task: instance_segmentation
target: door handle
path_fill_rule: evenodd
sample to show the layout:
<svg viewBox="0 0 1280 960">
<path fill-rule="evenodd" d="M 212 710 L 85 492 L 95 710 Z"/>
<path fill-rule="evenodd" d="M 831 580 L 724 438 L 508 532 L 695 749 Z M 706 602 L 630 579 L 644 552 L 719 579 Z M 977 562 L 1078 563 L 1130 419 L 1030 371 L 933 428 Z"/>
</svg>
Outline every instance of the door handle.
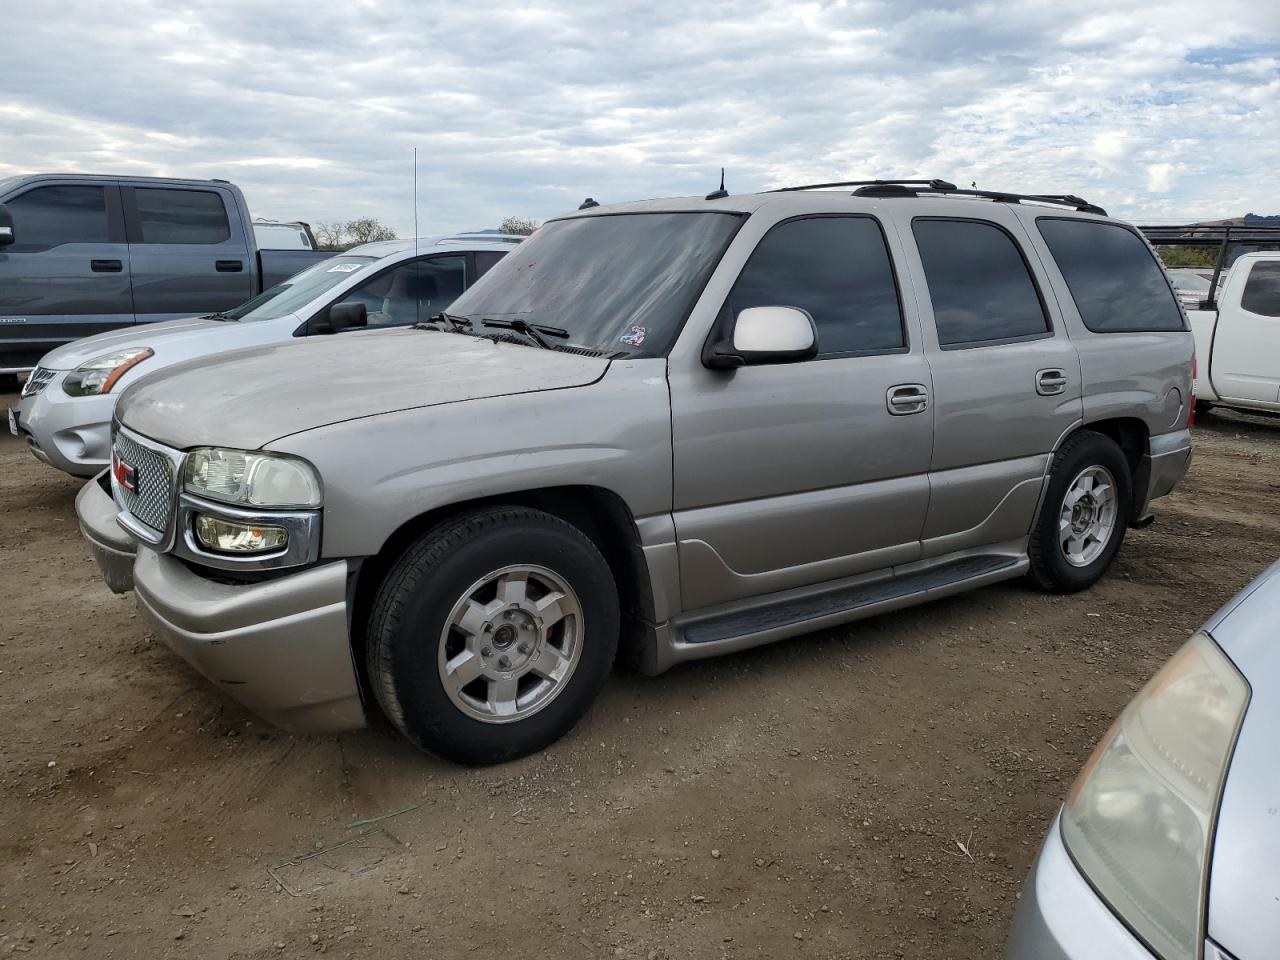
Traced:
<svg viewBox="0 0 1280 960">
<path fill-rule="evenodd" d="M 920 413 L 928 408 L 928 390 L 923 384 L 903 384 L 890 387 L 886 393 L 886 397 L 888 410 L 891 415 L 900 416 Z"/>
<path fill-rule="evenodd" d="M 1036 375 L 1036 392 L 1042 396 L 1052 396 L 1064 393 L 1068 383 L 1068 379 L 1064 370 L 1057 368 L 1039 370 Z"/>
<path fill-rule="evenodd" d="M 117 273 L 123 272 L 123 265 L 121 260 L 115 259 L 91 259 L 90 264 L 92 272 Z"/>
<path fill-rule="evenodd" d="M 242 272 L 244 268 L 243 262 L 239 260 L 218 260 L 215 264 L 216 272 Z"/>
</svg>

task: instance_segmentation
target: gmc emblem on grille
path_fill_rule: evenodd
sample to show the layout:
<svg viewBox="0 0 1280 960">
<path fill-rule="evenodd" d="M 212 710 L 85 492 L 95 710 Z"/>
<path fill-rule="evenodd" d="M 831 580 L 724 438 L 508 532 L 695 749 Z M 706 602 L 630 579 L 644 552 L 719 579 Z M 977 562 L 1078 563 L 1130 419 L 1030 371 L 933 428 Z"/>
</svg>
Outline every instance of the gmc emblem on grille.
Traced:
<svg viewBox="0 0 1280 960">
<path fill-rule="evenodd" d="M 136 472 L 133 466 L 123 461 L 114 450 L 112 456 L 112 475 L 117 484 L 124 490 L 130 493 L 136 493 Z"/>
</svg>

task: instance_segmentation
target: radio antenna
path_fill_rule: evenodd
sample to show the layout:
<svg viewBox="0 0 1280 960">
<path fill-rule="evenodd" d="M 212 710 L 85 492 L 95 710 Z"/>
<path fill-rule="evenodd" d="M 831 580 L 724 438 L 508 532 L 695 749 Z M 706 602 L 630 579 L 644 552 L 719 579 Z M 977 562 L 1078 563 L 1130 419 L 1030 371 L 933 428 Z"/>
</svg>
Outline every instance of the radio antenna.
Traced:
<svg viewBox="0 0 1280 960">
<path fill-rule="evenodd" d="M 414 247 L 415 259 L 418 253 L 418 239 L 419 235 L 418 220 L 418 150 L 416 145 L 413 150 L 413 218 L 414 240 Z"/>
<path fill-rule="evenodd" d="M 706 196 L 705 200 L 713 200 L 722 199 L 728 197 L 729 195 L 725 188 L 724 181 L 724 176 L 725 172 L 722 166 L 720 173 L 720 184 L 719 188 Z"/>
</svg>

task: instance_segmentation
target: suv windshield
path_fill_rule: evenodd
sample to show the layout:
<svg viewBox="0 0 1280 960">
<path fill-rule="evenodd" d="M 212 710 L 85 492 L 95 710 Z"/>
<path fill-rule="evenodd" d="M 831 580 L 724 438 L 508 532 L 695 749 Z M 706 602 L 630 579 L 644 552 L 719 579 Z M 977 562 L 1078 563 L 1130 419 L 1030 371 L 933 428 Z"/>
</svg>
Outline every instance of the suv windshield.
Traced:
<svg viewBox="0 0 1280 960">
<path fill-rule="evenodd" d="M 612 354 L 620 352 L 639 357 L 664 356 L 742 220 L 740 214 L 707 213 L 644 213 L 589 216 L 549 222 L 501 261 L 449 308 L 451 314 L 465 317 L 478 324 L 484 319 L 517 320 L 564 329 L 569 335 L 557 343 Z"/>
<path fill-rule="evenodd" d="M 277 319 L 293 313 L 316 297 L 346 280 L 376 259 L 375 257 L 339 255 L 313 265 L 239 306 L 218 315 L 221 319 L 251 322 Z"/>
</svg>

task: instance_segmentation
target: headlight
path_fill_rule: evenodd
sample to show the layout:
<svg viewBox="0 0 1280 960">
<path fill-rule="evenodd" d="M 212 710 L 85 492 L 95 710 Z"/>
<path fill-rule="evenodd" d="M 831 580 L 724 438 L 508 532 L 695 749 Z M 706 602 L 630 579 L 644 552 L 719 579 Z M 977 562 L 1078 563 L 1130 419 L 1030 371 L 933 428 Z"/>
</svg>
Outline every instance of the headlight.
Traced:
<svg viewBox="0 0 1280 960">
<path fill-rule="evenodd" d="M 134 347 L 102 355 L 89 361 L 72 371 L 63 381 L 63 389 L 66 394 L 75 397 L 100 395 L 109 393 L 112 388 L 128 370 L 154 355 L 154 350 L 146 347 Z"/>
<path fill-rule="evenodd" d="M 321 503 L 320 482 L 315 470 L 303 460 L 283 455 L 219 448 L 197 448 L 186 456 L 183 472 L 183 489 L 192 495 L 239 506 L 282 508 L 299 508 L 318 507 Z"/>
<path fill-rule="evenodd" d="M 1204 919 L 1207 862 L 1223 779 L 1249 696 L 1244 678 L 1206 634 L 1196 634 L 1133 699 L 1095 750 L 1072 789 L 1062 814 L 1062 837 L 1075 862 L 1103 899 L 1164 960 L 1195 960 L 1199 955 Z"/>
</svg>

